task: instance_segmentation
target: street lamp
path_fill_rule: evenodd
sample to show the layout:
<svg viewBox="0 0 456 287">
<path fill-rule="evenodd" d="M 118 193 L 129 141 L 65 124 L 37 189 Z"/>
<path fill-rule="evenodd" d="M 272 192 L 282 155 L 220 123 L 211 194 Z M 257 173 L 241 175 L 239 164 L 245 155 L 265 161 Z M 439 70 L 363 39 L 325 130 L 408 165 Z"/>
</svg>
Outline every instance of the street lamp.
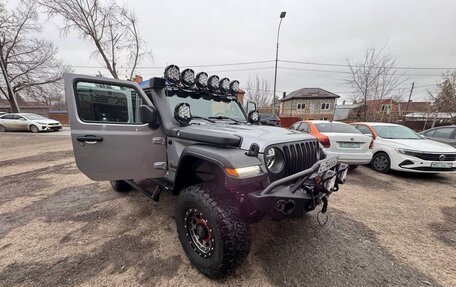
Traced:
<svg viewBox="0 0 456 287">
<path fill-rule="evenodd" d="M 275 66 L 274 86 L 273 91 L 273 95 L 272 112 L 273 116 L 275 113 L 275 106 L 276 90 L 277 72 L 278 56 L 279 42 L 280 26 L 281 28 L 282 19 L 286 16 L 286 12 L 284 11 L 280 13 L 280 20 L 278 28 L 277 39 L 276 53 Z"/>
</svg>

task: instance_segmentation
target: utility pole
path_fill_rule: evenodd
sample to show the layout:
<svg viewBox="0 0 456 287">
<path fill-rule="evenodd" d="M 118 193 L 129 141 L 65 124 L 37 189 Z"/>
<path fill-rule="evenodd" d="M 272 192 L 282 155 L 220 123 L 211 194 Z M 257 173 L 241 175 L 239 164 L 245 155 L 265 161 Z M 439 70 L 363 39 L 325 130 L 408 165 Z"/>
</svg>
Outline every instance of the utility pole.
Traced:
<svg viewBox="0 0 456 287">
<path fill-rule="evenodd" d="M 407 102 L 405 111 L 404 115 L 406 115 L 408 111 L 409 104 L 411 101 L 411 97 L 413 92 L 414 86 L 414 82 L 412 82 L 412 85 L 410 90 L 409 97 Z"/>
<path fill-rule="evenodd" d="M 277 37 L 276 53 L 275 66 L 274 86 L 273 91 L 272 110 L 272 114 L 275 115 L 275 108 L 276 90 L 277 72 L 278 56 L 279 44 L 280 26 L 281 28 L 282 19 L 285 17 L 286 13 L 285 11 L 280 13 L 280 20 L 278 28 Z"/>
</svg>

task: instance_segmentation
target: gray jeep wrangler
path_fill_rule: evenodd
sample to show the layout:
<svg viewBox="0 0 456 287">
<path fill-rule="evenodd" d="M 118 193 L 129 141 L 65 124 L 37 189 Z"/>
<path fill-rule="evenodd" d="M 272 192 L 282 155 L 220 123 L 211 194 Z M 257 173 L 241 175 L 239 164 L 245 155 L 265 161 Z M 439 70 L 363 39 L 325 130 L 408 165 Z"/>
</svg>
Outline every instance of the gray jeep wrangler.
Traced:
<svg viewBox="0 0 456 287">
<path fill-rule="evenodd" d="M 246 114 L 237 98 L 240 83 L 202 72 L 196 75 L 190 68 L 181 72 L 176 65 L 166 67 L 164 77 L 152 78 L 139 84 L 127 81 L 73 74 L 65 74 L 65 87 L 71 127 L 71 136 L 77 166 L 90 179 L 98 181 L 109 180 L 116 191 L 121 192 L 136 188 L 158 202 L 160 191 L 166 190 L 177 196 L 175 214 L 178 235 L 184 250 L 192 264 L 201 272 L 211 278 L 220 278 L 231 272 L 247 257 L 250 247 L 250 224 L 258 221 L 265 215 L 277 220 L 292 217 L 298 217 L 322 204 L 322 212 L 326 211 L 329 195 L 338 189 L 346 178 L 348 166 L 337 162 L 337 158 L 328 158 L 316 138 L 299 132 L 277 127 L 259 125 L 259 116 L 254 103 L 249 102 Z M 136 181 L 150 178 L 157 184 L 154 191 L 142 188 Z"/>
</svg>

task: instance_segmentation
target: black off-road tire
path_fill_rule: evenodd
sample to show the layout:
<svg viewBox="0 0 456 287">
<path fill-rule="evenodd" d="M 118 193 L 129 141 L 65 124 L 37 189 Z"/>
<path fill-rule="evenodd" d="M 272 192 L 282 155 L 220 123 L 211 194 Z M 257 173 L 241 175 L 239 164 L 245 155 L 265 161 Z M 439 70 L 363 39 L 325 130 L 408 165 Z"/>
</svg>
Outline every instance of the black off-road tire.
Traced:
<svg viewBox="0 0 456 287">
<path fill-rule="evenodd" d="M 29 128 L 32 133 L 38 133 L 40 131 L 38 127 L 34 125 L 31 125 Z"/>
<path fill-rule="evenodd" d="M 388 173 L 390 170 L 391 166 L 391 162 L 390 158 L 387 153 L 383 152 L 377 152 L 373 157 L 370 164 L 371 168 L 378 172 L 383 173 Z"/>
<path fill-rule="evenodd" d="M 8 130 L 2 125 L 0 125 L 0 132 L 5 132 Z"/>
<path fill-rule="evenodd" d="M 234 271 L 246 258 L 249 254 L 251 238 L 250 227 L 246 221 L 242 217 L 237 202 L 227 194 L 225 190 L 218 190 L 214 184 L 204 183 L 185 188 L 179 195 L 176 204 L 176 222 L 178 235 L 184 250 L 192 264 L 202 273 L 210 278 L 217 279 L 222 278 Z M 206 223 L 207 232 L 209 231 L 211 244 L 208 253 L 204 254 L 195 243 L 188 226 L 188 219 L 189 213 L 196 212 L 199 219 Z"/>
<path fill-rule="evenodd" d="M 122 180 L 114 180 L 110 181 L 111 185 L 115 191 L 120 192 L 126 192 L 132 190 L 132 186 L 126 182 Z"/>
</svg>

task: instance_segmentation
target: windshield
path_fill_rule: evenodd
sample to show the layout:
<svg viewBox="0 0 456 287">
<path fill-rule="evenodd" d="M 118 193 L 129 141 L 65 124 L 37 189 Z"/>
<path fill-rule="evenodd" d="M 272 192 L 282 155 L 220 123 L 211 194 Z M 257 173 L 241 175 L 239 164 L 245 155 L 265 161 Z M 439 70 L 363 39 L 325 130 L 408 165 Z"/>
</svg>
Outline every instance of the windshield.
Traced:
<svg viewBox="0 0 456 287">
<path fill-rule="evenodd" d="M 213 117 L 228 117 L 238 121 L 246 121 L 245 115 L 241 107 L 236 100 L 232 100 L 222 101 L 218 101 L 212 98 L 210 99 L 201 98 L 197 99 L 189 96 L 185 97 L 180 97 L 174 94 L 169 93 L 167 97 L 169 107 L 172 113 L 173 113 L 176 106 L 181 103 L 186 103 L 190 105 L 191 112 L 192 116 L 197 117 L 202 117 L 206 118 Z"/>
<path fill-rule="evenodd" d="M 341 133 L 355 133 L 360 134 L 362 133 L 352 126 L 344 123 L 325 122 L 323 123 L 316 123 L 314 124 L 318 130 L 320 132 Z"/>
<path fill-rule="evenodd" d="M 23 114 L 24 117 L 30 120 L 37 120 L 48 119 L 44 117 L 36 114 Z"/>
<path fill-rule="evenodd" d="M 416 133 L 412 130 L 404 126 L 386 126 L 388 125 L 383 126 L 379 125 L 381 126 L 373 126 L 374 129 L 380 137 L 384 138 L 393 139 L 421 139 L 421 137 Z"/>
</svg>

